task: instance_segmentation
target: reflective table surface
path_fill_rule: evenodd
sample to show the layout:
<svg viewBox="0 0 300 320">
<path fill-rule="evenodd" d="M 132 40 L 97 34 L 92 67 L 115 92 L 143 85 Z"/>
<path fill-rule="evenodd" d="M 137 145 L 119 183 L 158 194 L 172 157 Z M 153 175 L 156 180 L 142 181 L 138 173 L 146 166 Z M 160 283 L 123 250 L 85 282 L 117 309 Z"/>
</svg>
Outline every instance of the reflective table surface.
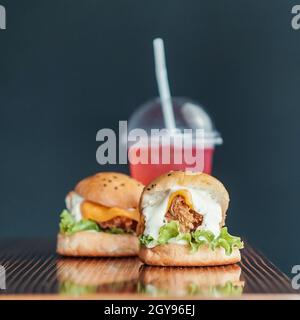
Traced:
<svg viewBox="0 0 300 320">
<path fill-rule="evenodd" d="M 55 241 L 37 239 L 35 240 L 11 240 L 0 241 L 0 287 L 0 299 L 68 299 L 72 298 L 97 299 L 151 299 L 156 298 L 163 299 L 167 298 L 176 299 L 210 299 L 219 298 L 232 299 L 249 298 L 299 298 L 298 292 L 292 289 L 291 280 L 262 255 L 248 245 L 242 251 L 242 262 L 238 264 L 218 267 L 153 267 L 144 265 L 136 258 L 100 258 L 96 259 L 86 258 L 63 258 L 56 255 L 55 250 Z"/>
</svg>

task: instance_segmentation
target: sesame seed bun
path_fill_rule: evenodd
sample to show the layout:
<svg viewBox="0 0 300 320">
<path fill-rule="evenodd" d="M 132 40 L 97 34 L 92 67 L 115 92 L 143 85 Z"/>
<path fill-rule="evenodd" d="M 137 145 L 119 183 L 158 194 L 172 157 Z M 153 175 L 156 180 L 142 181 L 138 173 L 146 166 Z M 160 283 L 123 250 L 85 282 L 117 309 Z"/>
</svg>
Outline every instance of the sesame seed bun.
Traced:
<svg viewBox="0 0 300 320">
<path fill-rule="evenodd" d="M 222 211 L 222 216 L 221 227 L 225 225 L 226 213 L 228 208 L 229 202 L 229 195 L 225 187 L 220 181 L 213 177 L 207 174 L 203 173 L 198 173 L 179 171 L 172 171 L 158 177 L 145 187 L 143 192 L 141 196 L 140 205 L 140 211 L 143 216 L 143 209 L 149 205 L 156 197 L 172 188 L 175 185 L 186 187 L 192 187 L 205 190 L 220 204 Z M 140 230 L 143 230 L 143 219 L 142 220 Z"/>
<path fill-rule="evenodd" d="M 124 209 L 138 208 L 139 199 L 144 186 L 134 179 L 125 174 L 113 172 L 102 172 L 86 178 L 77 184 L 74 190 L 77 193 L 86 200 L 100 204 L 107 207 L 117 207 Z"/>
</svg>

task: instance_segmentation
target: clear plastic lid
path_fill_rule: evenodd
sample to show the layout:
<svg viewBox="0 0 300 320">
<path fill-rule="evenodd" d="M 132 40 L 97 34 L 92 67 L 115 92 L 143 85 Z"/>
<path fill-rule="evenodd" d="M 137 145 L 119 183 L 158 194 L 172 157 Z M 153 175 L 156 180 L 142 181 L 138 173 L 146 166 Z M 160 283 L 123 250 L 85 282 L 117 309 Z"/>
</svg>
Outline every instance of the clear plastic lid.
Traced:
<svg viewBox="0 0 300 320">
<path fill-rule="evenodd" d="M 180 131 L 184 129 L 203 129 L 204 133 L 204 141 L 206 146 L 212 146 L 219 145 L 223 143 L 221 135 L 215 128 L 213 121 L 203 106 L 189 99 L 181 97 L 174 97 L 172 100 L 176 124 L 176 128 Z M 149 135 L 152 129 L 164 129 L 165 127 L 160 101 L 159 97 L 147 102 L 138 108 L 129 119 L 128 128 L 129 131 L 133 129 L 140 128 L 144 129 Z"/>
</svg>

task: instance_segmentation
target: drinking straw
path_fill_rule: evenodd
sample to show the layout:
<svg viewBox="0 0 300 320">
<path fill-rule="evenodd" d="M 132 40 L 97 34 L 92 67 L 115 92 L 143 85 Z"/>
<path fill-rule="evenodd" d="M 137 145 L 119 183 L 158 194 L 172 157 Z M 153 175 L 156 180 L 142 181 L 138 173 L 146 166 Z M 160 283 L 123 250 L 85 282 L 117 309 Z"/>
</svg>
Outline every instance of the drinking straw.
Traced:
<svg viewBox="0 0 300 320">
<path fill-rule="evenodd" d="M 157 38 L 153 40 L 154 51 L 155 65 L 156 75 L 162 108 L 165 125 L 167 129 L 171 132 L 175 130 L 176 128 L 175 120 L 170 91 L 167 72 L 166 66 L 164 46 L 163 40 L 161 38 Z"/>
</svg>

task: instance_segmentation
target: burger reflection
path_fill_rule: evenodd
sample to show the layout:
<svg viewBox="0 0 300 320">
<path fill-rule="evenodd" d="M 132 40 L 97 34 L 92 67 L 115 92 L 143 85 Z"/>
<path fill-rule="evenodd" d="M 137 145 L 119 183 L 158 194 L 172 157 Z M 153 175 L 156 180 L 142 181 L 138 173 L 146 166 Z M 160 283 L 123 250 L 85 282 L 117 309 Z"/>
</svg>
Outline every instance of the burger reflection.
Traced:
<svg viewBox="0 0 300 320">
<path fill-rule="evenodd" d="M 141 264 L 138 259 L 122 258 L 83 259 L 70 258 L 68 259 L 59 259 L 57 263 L 57 277 L 59 285 L 58 290 L 60 294 L 79 296 L 91 294 L 107 294 L 111 293 L 117 294 L 128 293 L 128 294 L 137 292 L 137 287 L 139 271 Z"/>
<path fill-rule="evenodd" d="M 138 292 L 152 296 L 168 296 L 179 297 L 190 296 L 213 297 L 232 297 L 241 295 L 243 291 L 244 281 L 241 281 L 241 268 L 237 265 L 228 265 L 230 266 L 212 267 L 186 267 L 182 268 L 174 267 L 160 267 L 142 266 L 140 271 Z"/>
</svg>

